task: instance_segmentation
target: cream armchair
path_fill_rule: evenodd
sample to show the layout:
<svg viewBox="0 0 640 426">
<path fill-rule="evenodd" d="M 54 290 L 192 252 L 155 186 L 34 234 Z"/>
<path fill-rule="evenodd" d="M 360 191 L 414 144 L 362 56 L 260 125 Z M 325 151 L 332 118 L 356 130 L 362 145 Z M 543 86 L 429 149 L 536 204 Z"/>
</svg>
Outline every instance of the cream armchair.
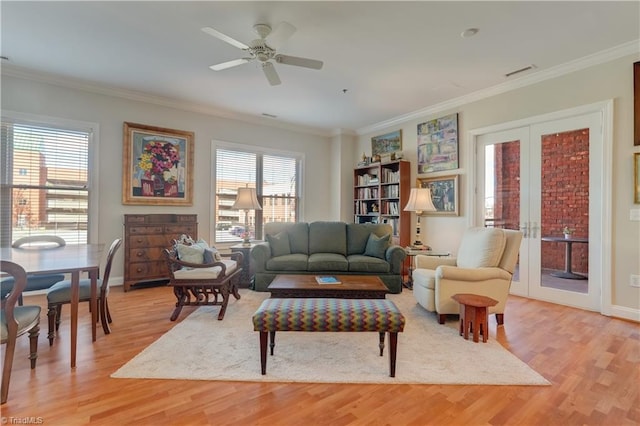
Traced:
<svg viewBox="0 0 640 426">
<path fill-rule="evenodd" d="M 518 256 L 522 235 L 520 231 L 492 228 L 473 227 L 465 231 L 459 249 L 457 258 L 443 258 L 420 255 L 415 256 L 415 268 L 413 272 L 413 293 L 417 302 L 429 311 L 438 313 L 438 323 L 443 324 L 447 314 L 459 314 L 459 304 L 450 298 L 456 293 L 465 293 L 484 295 L 497 300 L 498 304 L 487 309 L 489 314 L 495 313 L 498 325 L 503 324 L 504 318 L 504 310 Z"/>
</svg>

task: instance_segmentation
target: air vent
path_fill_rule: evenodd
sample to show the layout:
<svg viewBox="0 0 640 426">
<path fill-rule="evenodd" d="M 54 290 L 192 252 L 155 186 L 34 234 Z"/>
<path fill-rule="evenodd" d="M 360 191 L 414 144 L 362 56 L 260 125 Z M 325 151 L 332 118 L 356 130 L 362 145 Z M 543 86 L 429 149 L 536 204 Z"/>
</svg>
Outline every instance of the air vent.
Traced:
<svg viewBox="0 0 640 426">
<path fill-rule="evenodd" d="M 537 68 L 534 64 L 532 64 L 522 68 L 505 74 L 505 77 L 510 77 L 517 74 L 527 71 Z"/>
</svg>

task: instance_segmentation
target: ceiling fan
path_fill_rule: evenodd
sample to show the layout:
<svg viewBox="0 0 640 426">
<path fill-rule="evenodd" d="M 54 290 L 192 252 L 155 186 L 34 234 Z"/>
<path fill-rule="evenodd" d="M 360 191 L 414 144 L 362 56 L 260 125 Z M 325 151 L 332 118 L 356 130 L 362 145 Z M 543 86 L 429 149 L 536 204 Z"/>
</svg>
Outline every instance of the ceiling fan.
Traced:
<svg viewBox="0 0 640 426">
<path fill-rule="evenodd" d="M 248 53 L 248 57 L 233 60 L 210 66 L 211 70 L 218 71 L 237 66 L 256 60 L 260 62 L 265 76 L 272 86 L 282 84 L 272 61 L 283 64 L 302 67 L 319 70 L 323 65 L 323 61 L 299 57 L 280 54 L 276 52 L 276 48 L 290 37 L 297 30 L 294 26 L 286 22 L 281 22 L 273 31 L 269 25 L 265 24 L 257 24 L 253 26 L 254 31 L 259 37 L 251 42 L 247 45 L 228 36 L 210 27 L 203 27 L 202 31 Z M 269 39 L 267 45 L 267 36 Z"/>
</svg>

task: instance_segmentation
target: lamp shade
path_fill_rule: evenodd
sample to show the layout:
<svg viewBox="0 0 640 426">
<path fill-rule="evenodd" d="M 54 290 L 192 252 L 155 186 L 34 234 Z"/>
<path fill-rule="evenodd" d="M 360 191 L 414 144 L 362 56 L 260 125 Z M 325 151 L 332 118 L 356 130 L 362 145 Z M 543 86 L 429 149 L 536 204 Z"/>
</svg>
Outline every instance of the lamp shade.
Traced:
<svg viewBox="0 0 640 426">
<path fill-rule="evenodd" d="M 431 190 L 428 188 L 412 188 L 409 199 L 405 207 L 404 206 L 404 211 L 415 211 L 418 215 L 426 211 L 437 211 L 432 201 L 431 194 Z"/>
<path fill-rule="evenodd" d="M 262 209 L 257 199 L 256 190 L 253 188 L 238 188 L 237 197 L 231 209 L 246 210 L 260 210 Z"/>
</svg>

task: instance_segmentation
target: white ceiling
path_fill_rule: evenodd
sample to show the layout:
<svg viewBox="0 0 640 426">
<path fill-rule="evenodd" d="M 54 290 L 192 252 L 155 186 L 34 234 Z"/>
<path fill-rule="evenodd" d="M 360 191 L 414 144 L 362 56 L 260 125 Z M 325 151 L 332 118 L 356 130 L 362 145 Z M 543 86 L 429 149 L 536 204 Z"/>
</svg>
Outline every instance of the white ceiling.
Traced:
<svg viewBox="0 0 640 426">
<path fill-rule="evenodd" d="M 640 39 L 640 2 L 585 1 L 553 2 L 420 2 L 303 2 L 216 2 L 210 1 L 188 2 L 149 1 L 137 2 L 17 2 L 1 1 L 1 55 L 10 58 L 1 62 L 6 69 L 45 73 L 93 85 L 111 87 L 195 105 L 226 116 L 259 117 L 264 113 L 278 116 L 268 120 L 329 132 L 339 129 L 359 130 L 509 81 L 505 74 L 534 63 L 537 68 L 509 79 L 524 77 Z M 284 20 L 297 27 L 297 32 L 278 49 L 279 53 L 322 60 L 325 66 L 319 71 L 279 64 L 275 65 L 283 84 L 270 87 L 256 62 L 217 72 L 209 69 L 210 65 L 243 57 L 244 52 L 201 31 L 201 27 L 210 26 L 246 44 L 256 37 L 251 27 L 258 22 L 275 25 Z M 474 38 L 461 38 L 460 33 L 471 26 L 481 30 Z"/>
</svg>

